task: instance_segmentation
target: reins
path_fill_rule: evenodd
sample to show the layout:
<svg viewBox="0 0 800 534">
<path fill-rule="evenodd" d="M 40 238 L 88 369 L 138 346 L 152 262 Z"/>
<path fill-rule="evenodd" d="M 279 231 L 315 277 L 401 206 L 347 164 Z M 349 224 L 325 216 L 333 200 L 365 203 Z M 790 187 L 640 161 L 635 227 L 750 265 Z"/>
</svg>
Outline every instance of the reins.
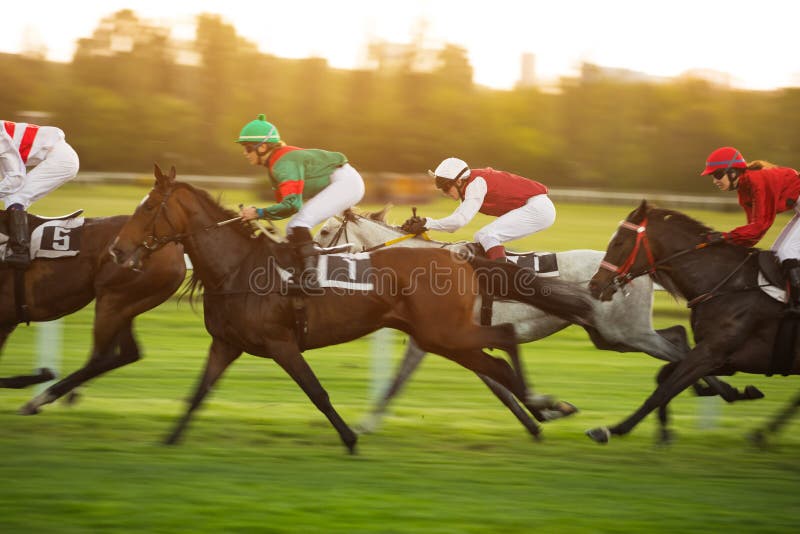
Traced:
<svg viewBox="0 0 800 534">
<path fill-rule="evenodd" d="M 362 252 L 370 252 L 393 245 L 417 236 L 417 234 L 406 234 L 371 247 L 362 246 Z M 342 224 L 335 234 L 332 240 L 327 246 L 332 247 L 338 244 L 339 240 L 344 236 L 344 241 L 346 244 L 349 240 L 347 232 L 347 226 L 350 221 L 347 215 L 344 215 Z M 425 231 L 420 236 L 426 240 L 431 241 L 431 239 Z"/>
</svg>

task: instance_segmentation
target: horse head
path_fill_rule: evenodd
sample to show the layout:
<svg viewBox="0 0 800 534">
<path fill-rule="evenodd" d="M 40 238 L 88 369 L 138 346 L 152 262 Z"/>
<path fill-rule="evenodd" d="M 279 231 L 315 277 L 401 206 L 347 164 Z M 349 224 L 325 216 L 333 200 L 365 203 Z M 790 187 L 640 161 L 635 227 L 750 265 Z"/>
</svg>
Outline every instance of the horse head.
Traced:
<svg viewBox="0 0 800 534">
<path fill-rule="evenodd" d="M 403 234 L 401 230 L 386 223 L 386 216 L 392 205 L 387 205 L 380 212 L 359 214 L 349 209 L 339 215 L 329 218 L 322 226 L 315 239 L 322 246 L 328 247 L 348 243 L 352 243 L 363 248 L 367 248 L 371 245 L 381 243 Z"/>
<path fill-rule="evenodd" d="M 691 254 L 708 247 L 702 236 L 712 229 L 682 213 L 672 210 L 655 208 L 642 199 L 642 203 L 625 218 L 611 237 L 606 253 L 597 271 L 589 282 L 589 289 L 595 298 L 605 301 L 610 300 L 615 292 L 639 276 L 649 275 L 672 295 L 685 298 L 697 289 L 689 286 L 701 286 L 715 279 L 718 275 L 707 268 L 701 269 L 701 265 L 711 262 L 717 267 L 730 262 L 737 263 L 747 252 L 747 248 L 731 244 L 721 244 L 713 248 L 714 259 L 709 259 L 708 253 Z M 677 283 L 676 276 L 681 277 L 682 283 Z"/>
<path fill-rule="evenodd" d="M 180 241 L 180 235 L 184 230 L 183 218 L 180 213 L 183 210 L 172 208 L 178 195 L 174 197 L 176 170 L 173 165 L 168 173 L 164 173 L 158 164 L 154 164 L 155 183 L 152 189 L 142 200 L 130 218 L 121 229 L 109 248 L 109 252 L 117 264 L 136 270 L 140 270 L 144 261 L 148 256 L 168 243 Z"/>
</svg>

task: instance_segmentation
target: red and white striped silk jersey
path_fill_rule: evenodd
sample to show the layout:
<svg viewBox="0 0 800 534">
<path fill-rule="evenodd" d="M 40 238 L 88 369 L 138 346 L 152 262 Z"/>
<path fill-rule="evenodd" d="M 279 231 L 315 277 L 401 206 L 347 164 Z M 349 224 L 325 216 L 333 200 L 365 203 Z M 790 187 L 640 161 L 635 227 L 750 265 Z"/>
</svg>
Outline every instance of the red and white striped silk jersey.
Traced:
<svg viewBox="0 0 800 534">
<path fill-rule="evenodd" d="M 16 151 L 23 166 L 34 166 L 44 160 L 48 151 L 57 143 L 65 138 L 64 132 L 60 128 L 49 126 L 40 127 L 34 124 L 22 123 L 0 120 L 0 155 L 9 151 Z"/>
</svg>

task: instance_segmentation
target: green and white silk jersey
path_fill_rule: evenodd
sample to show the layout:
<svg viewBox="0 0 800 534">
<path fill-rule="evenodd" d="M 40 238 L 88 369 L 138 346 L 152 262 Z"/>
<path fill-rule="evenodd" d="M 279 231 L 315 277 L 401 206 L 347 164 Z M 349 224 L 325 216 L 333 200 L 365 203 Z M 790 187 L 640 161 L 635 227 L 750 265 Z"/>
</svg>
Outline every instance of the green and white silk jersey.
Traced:
<svg viewBox="0 0 800 534">
<path fill-rule="evenodd" d="M 302 149 L 297 147 L 285 146 L 277 149 L 269 156 L 267 165 L 277 203 L 266 208 L 257 209 L 259 217 L 274 220 L 285 219 L 298 212 L 303 207 L 303 201 L 313 197 L 330 184 L 330 176 L 338 168 L 349 162 L 343 153 L 314 149 Z"/>
</svg>

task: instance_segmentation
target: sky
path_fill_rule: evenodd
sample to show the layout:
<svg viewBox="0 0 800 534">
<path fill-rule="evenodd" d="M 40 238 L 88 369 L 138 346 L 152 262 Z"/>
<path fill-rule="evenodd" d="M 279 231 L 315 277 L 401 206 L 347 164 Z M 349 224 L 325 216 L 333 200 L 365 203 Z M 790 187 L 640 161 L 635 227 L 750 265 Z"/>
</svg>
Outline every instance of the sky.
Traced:
<svg viewBox="0 0 800 534">
<path fill-rule="evenodd" d="M 477 2 L 470 0 L 299 0 L 286 1 L 194 0 L 190 2 L 110 0 L 73 2 L 38 0 L 34 9 L 23 2 L 10 2 L 3 6 L 0 52 L 18 53 L 26 40 L 43 43 L 53 61 L 70 61 L 78 38 L 89 37 L 102 18 L 127 7 L 142 18 L 171 28 L 177 38 L 192 38 L 192 17 L 199 13 L 217 13 L 236 27 L 238 34 L 257 44 L 262 52 L 289 58 L 324 56 L 333 68 L 356 68 L 364 65 L 366 44 L 371 40 L 409 43 L 425 20 L 425 42 L 436 48 L 450 42 L 467 48 L 476 83 L 499 89 L 510 89 L 519 78 L 521 53 L 534 53 L 536 77 L 545 82 L 577 73 L 582 62 L 634 70 L 656 76 L 677 76 L 691 69 L 711 69 L 729 74 L 735 86 L 750 89 L 768 89 L 800 85 L 800 30 L 800 2 L 789 0 L 494 0 Z"/>
</svg>

